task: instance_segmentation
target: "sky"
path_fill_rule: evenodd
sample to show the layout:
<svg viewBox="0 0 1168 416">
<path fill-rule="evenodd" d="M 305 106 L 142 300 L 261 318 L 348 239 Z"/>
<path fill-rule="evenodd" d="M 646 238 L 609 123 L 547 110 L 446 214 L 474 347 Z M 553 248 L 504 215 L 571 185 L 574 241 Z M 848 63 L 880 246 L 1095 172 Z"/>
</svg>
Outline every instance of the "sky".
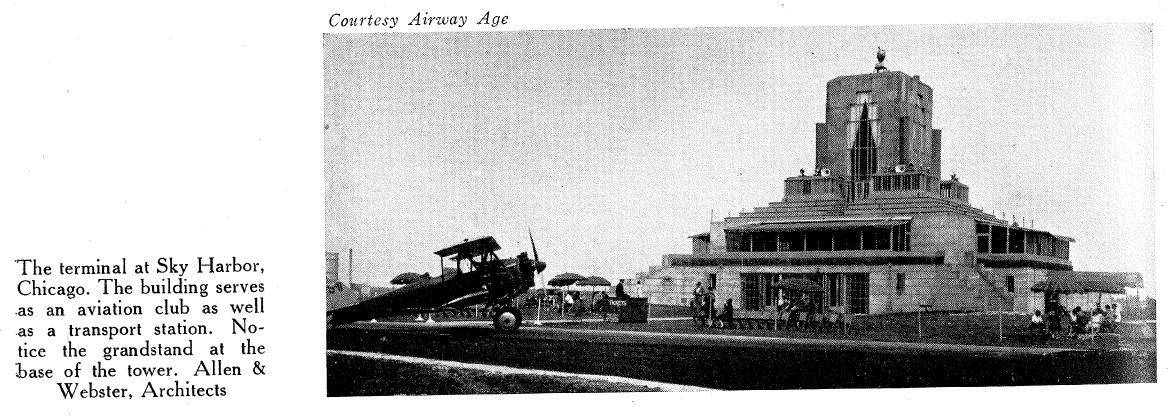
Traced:
<svg viewBox="0 0 1168 416">
<path fill-rule="evenodd" d="M 1150 287 L 1154 276 L 1152 114 L 1152 34 L 1150 25 L 1036 24 L 795 27 L 791 28 L 707 28 L 352 34 L 324 35 L 324 160 L 326 251 L 353 252 L 353 281 L 382 285 L 401 272 L 438 272 L 436 250 L 468 238 L 490 234 L 499 241 L 503 258 L 530 250 L 529 229 L 547 266 L 545 279 L 567 271 L 621 280 L 660 263 L 663 254 L 691 252 L 688 236 L 708 230 L 708 222 L 781 200 L 783 179 L 814 168 L 814 124 L 825 120 L 826 81 L 838 76 L 872 72 L 877 46 L 887 50 L 886 67 L 918 76 L 934 90 L 933 127 L 943 130 L 942 173 L 954 173 L 970 187 L 971 205 L 1075 239 L 1071 258 L 1077 270 L 1142 272 Z"/>
</svg>

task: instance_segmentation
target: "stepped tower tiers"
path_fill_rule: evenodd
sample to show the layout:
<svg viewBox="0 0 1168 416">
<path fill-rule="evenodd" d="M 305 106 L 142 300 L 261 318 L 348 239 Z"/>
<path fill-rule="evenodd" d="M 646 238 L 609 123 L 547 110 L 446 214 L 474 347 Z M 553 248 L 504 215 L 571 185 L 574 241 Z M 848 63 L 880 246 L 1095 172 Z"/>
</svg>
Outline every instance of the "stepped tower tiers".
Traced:
<svg viewBox="0 0 1168 416">
<path fill-rule="evenodd" d="M 941 131 L 932 127 L 933 89 L 916 76 L 885 68 L 881 49 L 873 73 L 837 77 L 827 82 L 825 122 L 815 125 L 815 170 L 784 179 L 783 200 L 710 223 L 709 231 L 692 236 L 693 254 L 666 254 L 661 265 L 637 276 L 651 302 L 686 304 L 695 281 L 715 287 L 718 299 L 732 299 L 746 314 L 764 311 L 789 296 L 808 297 L 818 309 L 855 313 L 880 313 L 914 311 L 922 304 L 937 310 L 995 310 L 1034 311 L 1050 300 L 1030 293 L 1031 285 L 1044 281 L 1050 273 L 1073 274 L 1070 253 L 1071 238 L 1000 219 L 968 205 L 969 188 L 954 175 L 941 178 Z M 822 285 L 823 294 L 797 294 L 778 289 L 777 280 L 803 277 Z M 1138 274 L 1113 275 L 1129 284 L 1140 282 Z"/>
<path fill-rule="evenodd" d="M 873 197 L 923 193 L 945 194 L 946 199 L 968 204 L 968 188 L 953 179 L 940 180 L 941 130 L 932 128 L 932 89 L 917 76 L 911 76 L 899 71 L 888 71 L 881 62 L 874 73 L 839 77 L 827 82 L 826 122 L 816 124 L 816 150 L 815 169 L 811 179 L 804 175 L 787 179 L 784 201 L 813 200 L 844 200 L 849 202 Z"/>
</svg>

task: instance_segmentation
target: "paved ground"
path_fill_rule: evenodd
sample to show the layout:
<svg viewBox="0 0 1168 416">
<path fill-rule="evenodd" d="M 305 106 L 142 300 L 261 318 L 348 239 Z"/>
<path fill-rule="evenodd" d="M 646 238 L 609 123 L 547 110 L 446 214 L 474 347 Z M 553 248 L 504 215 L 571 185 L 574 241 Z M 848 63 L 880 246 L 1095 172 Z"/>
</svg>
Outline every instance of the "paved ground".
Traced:
<svg viewBox="0 0 1168 416">
<path fill-rule="evenodd" d="M 509 375 L 533 376 L 538 380 L 549 380 L 548 384 L 560 385 L 554 381 L 563 379 L 587 381 L 597 383 L 607 389 L 639 391 L 690 392 L 707 391 L 711 389 L 614 376 L 582 374 L 533 369 L 527 369 L 494 365 L 480 364 L 422 358 L 380 353 L 330 350 L 327 355 L 332 356 L 354 357 L 369 361 L 389 361 L 403 363 L 417 364 L 429 367 L 444 368 L 454 368 L 484 373 Z M 539 392 L 555 392 L 550 390 L 537 390 Z M 351 365 L 349 371 L 356 370 Z M 330 365 L 334 362 L 330 358 Z M 548 387 L 554 389 L 553 385 Z"/>
<path fill-rule="evenodd" d="M 776 389 L 914 387 L 1155 382 L 1155 354 L 1043 348 L 1015 348 L 843 340 L 790 339 L 712 334 L 674 334 L 527 326 L 515 334 L 499 334 L 483 322 L 425 324 L 399 323 L 359 323 L 330 329 L 327 339 L 329 350 L 365 351 L 521 368 L 625 377 L 717 389 Z M 345 391 L 333 391 L 335 373 L 330 373 L 330 395 L 346 395 Z"/>
<path fill-rule="evenodd" d="M 1013 347 L 914 342 L 904 342 L 788 337 L 782 332 L 764 332 L 765 336 L 738 335 L 728 334 L 713 328 L 706 333 L 668 333 L 653 331 L 634 331 L 563 327 L 569 325 L 600 323 L 599 318 L 578 320 L 543 320 L 538 327 L 526 322 L 523 330 L 528 333 L 542 334 L 549 338 L 562 338 L 572 333 L 577 337 L 587 338 L 599 336 L 618 337 L 643 340 L 648 343 L 656 343 L 724 345 L 782 345 L 845 350 L 884 351 L 918 351 L 951 352 L 996 356 L 1017 355 L 1042 355 L 1086 350 L 1069 348 L 1055 348 L 1040 346 Z M 466 328 L 489 329 L 492 324 L 484 321 L 450 321 L 422 323 L 383 322 L 371 322 L 354 323 L 351 327 L 373 329 Z M 688 321 L 688 318 L 655 318 L 654 321 Z"/>
</svg>

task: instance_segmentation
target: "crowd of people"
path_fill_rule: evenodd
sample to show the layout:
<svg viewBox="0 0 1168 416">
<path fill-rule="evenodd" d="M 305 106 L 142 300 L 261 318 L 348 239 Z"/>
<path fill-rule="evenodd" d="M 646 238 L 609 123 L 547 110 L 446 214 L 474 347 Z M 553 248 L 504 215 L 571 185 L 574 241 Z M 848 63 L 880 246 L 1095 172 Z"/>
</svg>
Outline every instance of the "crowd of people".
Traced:
<svg viewBox="0 0 1168 416">
<path fill-rule="evenodd" d="M 726 322 L 734 321 L 734 309 L 733 299 L 727 299 L 722 307 L 722 313 L 717 312 L 713 285 L 704 289 L 699 281 L 692 290 L 693 297 L 690 303 L 694 325 L 707 327 L 724 326 Z M 797 297 L 791 300 L 778 299 L 777 312 L 789 312 L 793 315 L 798 312 L 819 313 L 823 312 L 822 306 L 813 300 L 802 297 Z"/>
<path fill-rule="evenodd" d="M 693 291 L 693 298 L 690 304 L 691 310 L 693 313 L 693 321 L 695 326 L 700 326 L 711 327 L 724 324 L 733 321 L 734 317 L 734 310 L 733 299 L 727 299 L 722 308 L 722 312 L 718 313 L 715 301 L 716 301 L 714 287 L 703 288 L 701 282 L 697 282 Z"/>
<path fill-rule="evenodd" d="M 1030 330 L 1035 339 L 1042 340 L 1057 338 L 1088 338 L 1100 333 L 1114 333 L 1118 325 L 1122 320 L 1122 313 L 1119 305 L 1114 303 L 1109 305 L 1097 303 L 1093 307 L 1089 306 L 1085 308 L 1077 306 L 1072 310 L 1067 310 L 1064 306 L 1057 304 L 1048 305 L 1046 312 L 1035 310 L 1031 318 Z"/>
</svg>

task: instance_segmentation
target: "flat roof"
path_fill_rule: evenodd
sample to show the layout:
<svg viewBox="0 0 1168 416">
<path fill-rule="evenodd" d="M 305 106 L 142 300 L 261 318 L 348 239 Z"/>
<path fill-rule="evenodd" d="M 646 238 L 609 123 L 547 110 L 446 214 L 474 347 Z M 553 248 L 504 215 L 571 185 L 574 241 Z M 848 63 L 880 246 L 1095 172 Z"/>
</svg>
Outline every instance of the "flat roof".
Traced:
<svg viewBox="0 0 1168 416">
<path fill-rule="evenodd" d="M 867 217 L 845 218 L 798 219 L 792 220 L 751 222 L 727 228 L 726 231 L 786 231 L 809 230 L 846 229 L 862 227 L 889 227 L 906 224 L 910 221 L 911 217 L 899 216 L 901 217 Z"/>
</svg>

